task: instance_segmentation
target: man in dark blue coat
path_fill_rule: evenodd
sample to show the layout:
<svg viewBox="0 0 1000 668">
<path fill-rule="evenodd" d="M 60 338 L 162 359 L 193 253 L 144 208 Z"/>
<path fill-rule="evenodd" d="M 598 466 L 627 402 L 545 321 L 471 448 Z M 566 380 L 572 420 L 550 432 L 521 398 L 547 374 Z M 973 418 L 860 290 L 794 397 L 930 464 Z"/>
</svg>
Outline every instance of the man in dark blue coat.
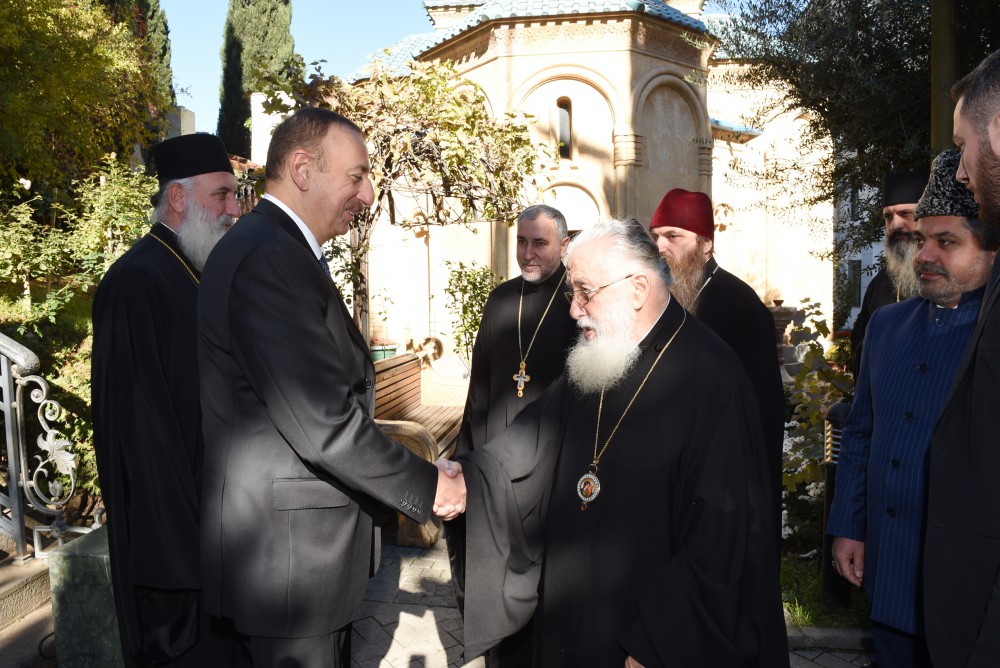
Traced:
<svg viewBox="0 0 1000 668">
<path fill-rule="evenodd" d="M 993 258 L 973 196 L 953 178 L 961 156 L 952 149 L 937 157 L 931 179 L 915 210 L 915 266 L 920 296 L 878 309 L 869 324 L 854 401 L 842 437 L 836 492 L 826 531 L 835 537 L 832 549 L 836 569 L 852 584 L 864 585 L 872 604 L 873 635 L 879 668 L 921 668 L 930 666 L 921 614 L 920 568 L 926 500 L 927 462 L 932 432 L 974 327 Z"/>
</svg>

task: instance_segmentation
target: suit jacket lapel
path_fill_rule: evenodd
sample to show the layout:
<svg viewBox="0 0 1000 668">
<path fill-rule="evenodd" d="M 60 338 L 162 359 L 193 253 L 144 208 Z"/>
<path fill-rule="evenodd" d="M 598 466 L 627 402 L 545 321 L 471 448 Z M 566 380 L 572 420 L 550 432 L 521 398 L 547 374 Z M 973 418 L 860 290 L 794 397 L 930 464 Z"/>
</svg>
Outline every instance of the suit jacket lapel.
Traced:
<svg viewBox="0 0 1000 668">
<path fill-rule="evenodd" d="M 261 199 L 255 207 L 255 211 L 274 221 L 290 236 L 302 245 L 312 257 L 313 250 L 294 221 L 279 207 L 270 201 Z M 335 283 L 326 276 L 317 258 L 315 262 L 316 268 L 324 281 L 335 293 L 345 321 L 349 323 L 346 328 L 355 344 L 367 358 L 369 354 L 369 348 L 361 332 L 355 323 L 352 315 L 347 309 L 342 296 Z"/>
</svg>

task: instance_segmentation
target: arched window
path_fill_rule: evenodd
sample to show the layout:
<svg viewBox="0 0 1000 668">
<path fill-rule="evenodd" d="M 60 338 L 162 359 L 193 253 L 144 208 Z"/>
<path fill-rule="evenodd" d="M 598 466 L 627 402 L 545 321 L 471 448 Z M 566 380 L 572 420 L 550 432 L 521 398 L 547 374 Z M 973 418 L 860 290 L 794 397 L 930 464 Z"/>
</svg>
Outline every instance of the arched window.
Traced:
<svg viewBox="0 0 1000 668">
<path fill-rule="evenodd" d="M 557 101 L 559 129 L 558 127 L 559 151 L 560 158 L 565 159 L 570 159 L 572 154 L 572 116 L 571 103 L 568 98 L 561 98 Z"/>
</svg>

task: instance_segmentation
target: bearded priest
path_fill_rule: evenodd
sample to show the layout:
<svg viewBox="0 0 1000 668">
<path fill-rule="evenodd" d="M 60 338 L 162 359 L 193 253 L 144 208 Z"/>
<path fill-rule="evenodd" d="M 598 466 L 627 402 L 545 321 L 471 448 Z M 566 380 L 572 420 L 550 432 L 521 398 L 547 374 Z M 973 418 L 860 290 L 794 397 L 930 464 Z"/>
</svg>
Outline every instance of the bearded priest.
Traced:
<svg viewBox="0 0 1000 668">
<path fill-rule="evenodd" d="M 480 655 L 536 615 L 532 666 L 551 668 L 578 666 L 711 666 L 715 668 L 789 665 L 774 542 L 769 530 L 774 510 L 767 490 L 768 472 L 752 388 L 736 355 L 669 296 L 670 272 L 641 223 L 609 220 L 580 233 L 570 244 L 567 255 L 570 310 L 580 335 L 567 360 L 567 372 L 497 438 L 461 458 L 468 488 L 465 627 L 466 659 Z"/>
</svg>

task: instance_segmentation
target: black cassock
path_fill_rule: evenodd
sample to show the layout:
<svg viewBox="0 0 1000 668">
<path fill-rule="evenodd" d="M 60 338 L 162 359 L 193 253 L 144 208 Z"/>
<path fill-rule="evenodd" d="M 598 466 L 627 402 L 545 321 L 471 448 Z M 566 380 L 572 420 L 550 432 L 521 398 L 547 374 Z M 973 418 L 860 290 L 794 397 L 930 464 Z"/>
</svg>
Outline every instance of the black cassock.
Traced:
<svg viewBox="0 0 1000 668">
<path fill-rule="evenodd" d="M 473 351 L 469 390 L 457 446 L 458 454 L 477 448 L 496 436 L 529 404 L 541 396 L 545 390 L 563 372 L 567 352 L 576 335 L 575 322 L 569 314 L 569 306 L 561 293 L 566 290 L 564 279 L 564 267 L 560 264 L 552 276 L 537 284 L 527 283 L 520 277 L 507 281 L 496 288 L 488 298 Z M 523 302 L 521 309 L 521 349 L 527 352 L 537 327 L 538 332 L 526 361 L 526 373 L 532 379 L 525 383 L 522 397 L 517 397 L 517 383 L 514 379 L 521 358 L 518 343 L 518 312 L 523 286 Z M 543 322 L 542 317 L 551 299 L 551 305 Z"/>
<path fill-rule="evenodd" d="M 780 513 L 781 503 L 785 414 L 785 397 L 780 374 L 774 320 L 772 314 L 750 286 L 732 274 L 719 267 L 715 259 L 711 257 L 706 264 L 706 278 L 712 276 L 702 291 L 696 304 L 694 315 L 728 345 L 736 354 L 749 378 L 757 404 L 757 410 L 768 460 L 769 485 L 775 506 L 773 538 L 780 545 Z"/>
<path fill-rule="evenodd" d="M 199 630 L 198 601 L 200 587 L 198 521 L 202 447 L 196 337 L 197 274 L 178 248 L 175 234 L 158 223 L 108 270 L 95 295 L 93 309 L 92 400 L 96 456 L 103 500 L 108 512 L 108 532 L 112 576 L 125 661 L 161 661 L 187 652 L 207 630 Z"/>
<path fill-rule="evenodd" d="M 576 485 L 593 459 L 598 396 L 581 397 L 561 378 L 500 437 L 462 458 L 468 485 L 468 571 L 465 618 L 466 659 L 478 655 L 523 624 L 535 610 L 535 667 L 621 666 L 630 653 L 646 666 L 776 667 L 789 665 L 774 541 L 770 533 L 771 497 L 765 491 L 769 478 L 749 382 L 734 354 L 690 315 L 623 420 L 599 464 L 600 493 L 583 512 Z M 659 352 L 685 319 L 683 309 L 673 300 L 641 345 L 642 354 L 635 368 L 617 388 L 605 394 L 598 449 L 602 447 Z"/>
<path fill-rule="evenodd" d="M 498 435 L 529 405 L 543 395 L 548 386 L 562 374 L 568 350 L 578 331 L 562 292 L 566 291 L 565 268 L 561 263 L 549 278 L 539 283 L 530 283 L 519 277 L 505 282 L 492 291 L 486 305 L 473 351 L 470 384 L 456 451 L 459 455 L 477 448 Z M 446 525 L 449 550 L 456 594 L 460 607 L 464 605 L 464 558 L 463 554 L 464 518 L 460 517 Z M 491 656 L 491 664 L 517 666 L 530 646 L 530 630 L 526 630 L 508 641 Z M 517 394 L 517 374 L 522 351 L 527 353 L 526 373 L 531 379 L 524 384 L 521 398 Z M 521 344 L 518 343 L 518 308 L 521 312 Z"/>
<path fill-rule="evenodd" d="M 860 311 L 854 323 L 851 333 L 852 372 L 856 378 L 860 370 L 861 353 L 867 326 L 874 311 L 886 305 L 897 303 L 899 299 L 899 294 L 893 283 L 887 269 L 883 266 L 875 275 L 870 282 L 864 295 Z"/>
</svg>

